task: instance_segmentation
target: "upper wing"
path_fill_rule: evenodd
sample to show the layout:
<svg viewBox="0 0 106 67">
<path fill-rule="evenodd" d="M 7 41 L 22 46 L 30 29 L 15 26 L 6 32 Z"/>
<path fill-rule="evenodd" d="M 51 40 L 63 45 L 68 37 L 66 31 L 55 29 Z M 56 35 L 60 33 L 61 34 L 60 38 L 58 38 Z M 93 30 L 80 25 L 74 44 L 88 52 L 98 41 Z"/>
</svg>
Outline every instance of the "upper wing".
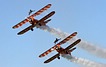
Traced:
<svg viewBox="0 0 106 67">
<path fill-rule="evenodd" d="M 17 28 L 21 26 L 27 22 L 31 21 L 27 18 L 25 19 L 12 27 L 13 29 Z"/>
<path fill-rule="evenodd" d="M 45 22 L 43 21 L 47 19 L 56 13 L 55 12 L 55 11 L 54 11 L 50 12 L 50 13 L 39 20 L 36 22 L 43 23 Z M 24 33 L 28 31 L 32 28 L 36 26 L 36 23 L 35 25 L 31 25 L 18 33 L 18 35 L 24 34 Z"/>
<path fill-rule="evenodd" d="M 79 39 L 77 40 L 73 43 L 64 49 L 67 50 L 68 50 L 78 44 L 81 40 L 82 39 Z"/>
<path fill-rule="evenodd" d="M 75 32 L 73 33 L 60 42 L 58 44 L 60 45 L 65 43 L 78 34 L 76 33 L 78 32 Z"/>
<path fill-rule="evenodd" d="M 59 56 L 61 55 L 59 53 L 57 54 L 45 61 L 43 62 L 45 63 L 49 63 L 50 62 Z"/>
<path fill-rule="evenodd" d="M 61 46 L 60 45 L 65 43 L 75 36 L 76 36 L 77 32 L 75 32 L 73 33 L 60 42 L 51 48 L 40 55 L 39 56 L 39 57 L 43 57 L 53 51 L 57 48 Z"/>
<path fill-rule="evenodd" d="M 13 29 L 17 28 L 21 26 L 27 22 L 29 22 L 31 18 L 40 14 L 46 10 L 51 7 L 51 4 L 49 4 L 47 5 L 35 13 L 25 19 L 14 26 L 12 27 Z"/>
<path fill-rule="evenodd" d="M 51 4 L 49 4 L 47 5 L 32 15 L 28 17 L 33 17 L 38 15 L 45 11 L 46 10 L 51 7 Z"/>
</svg>

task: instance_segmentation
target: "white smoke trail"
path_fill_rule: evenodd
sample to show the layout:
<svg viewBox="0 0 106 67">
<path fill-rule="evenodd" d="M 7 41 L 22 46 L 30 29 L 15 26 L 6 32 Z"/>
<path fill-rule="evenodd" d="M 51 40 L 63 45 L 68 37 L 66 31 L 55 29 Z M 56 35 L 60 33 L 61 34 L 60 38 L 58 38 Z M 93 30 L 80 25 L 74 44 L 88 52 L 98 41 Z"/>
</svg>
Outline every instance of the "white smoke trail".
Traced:
<svg viewBox="0 0 106 67">
<path fill-rule="evenodd" d="M 86 59 L 74 57 L 67 54 L 66 56 L 66 54 L 62 54 L 61 56 L 67 59 L 72 62 L 84 67 L 106 67 L 106 64 L 99 63 L 91 61 Z"/>
<path fill-rule="evenodd" d="M 87 51 L 92 54 L 102 58 L 105 58 L 106 60 L 106 49 L 100 47 L 93 44 L 87 42 L 83 40 L 80 40 L 82 41 L 78 44 L 78 48 L 79 47 Z M 45 31 L 47 31 L 56 36 L 63 39 L 69 35 L 69 34 L 61 31 L 61 30 L 49 27 L 50 26 L 43 26 L 39 28 Z M 71 43 L 79 38 L 75 37 L 71 39 L 68 43 L 70 43 L 71 41 Z"/>
</svg>

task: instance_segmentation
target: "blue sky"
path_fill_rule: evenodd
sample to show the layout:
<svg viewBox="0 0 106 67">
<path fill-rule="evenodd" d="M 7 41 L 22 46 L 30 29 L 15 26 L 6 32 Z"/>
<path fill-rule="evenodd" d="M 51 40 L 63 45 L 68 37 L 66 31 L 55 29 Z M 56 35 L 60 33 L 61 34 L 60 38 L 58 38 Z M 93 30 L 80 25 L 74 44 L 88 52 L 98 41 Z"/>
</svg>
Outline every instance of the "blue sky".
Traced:
<svg viewBox="0 0 106 67">
<path fill-rule="evenodd" d="M 54 45 L 53 42 L 54 41 L 56 37 L 47 32 L 45 32 L 39 29 L 34 28 L 34 31 L 32 32 L 30 31 L 26 33 L 23 35 L 17 35 L 18 32 L 25 28 L 29 25 L 28 23 L 21 27 L 17 29 L 12 29 L 12 26 L 23 20 L 24 18 L 28 16 L 28 11 L 31 9 L 33 9 L 37 11 L 49 3 L 52 4 L 52 7 L 45 12 L 35 18 L 39 19 L 46 15 L 48 13 L 52 11 L 54 11 L 56 12 L 54 16 L 51 17 L 52 21 L 46 25 L 49 25 L 50 27 L 57 28 L 63 31 L 71 34 L 72 33 L 75 31 L 79 32 L 78 33 L 78 37 L 84 40 L 99 46 L 102 47 L 106 48 L 106 40 L 105 42 L 106 34 L 105 26 L 106 28 L 106 19 L 105 21 L 106 15 L 106 1 L 104 0 L 68 0 L 64 1 L 56 0 L 17 0 L 2 0 L 0 3 L 0 23 L 1 21 L 0 28 L 1 32 L 0 39 L 0 67 L 36 67 L 34 66 L 43 67 L 58 67 L 62 66 L 61 67 L 67 66 L 67 67 L 71 66 L 75 67 L 79 67 L 79 66 L 71 62 L 66 60 L 67 59 L 62 58 L 59 60 L 57 60 L 57 59 L 48 64 L 44 64 L 43 61 L 44 61 L 53 55 L 57 53 L 55 52 L 51 53 L 50 55 L 44 58 L 40 58 L 38 57 L 39 55 L 40 54 L 48 49 Z M 94 61 L 104 63 L 106 63 L 106 60 L 102 58 L 100 58 L 90 54 L 83 50 L 79 48 L 78 47 L 72 54 L 77 57 L 80 57 L 88 59 Z"/>
</svg>

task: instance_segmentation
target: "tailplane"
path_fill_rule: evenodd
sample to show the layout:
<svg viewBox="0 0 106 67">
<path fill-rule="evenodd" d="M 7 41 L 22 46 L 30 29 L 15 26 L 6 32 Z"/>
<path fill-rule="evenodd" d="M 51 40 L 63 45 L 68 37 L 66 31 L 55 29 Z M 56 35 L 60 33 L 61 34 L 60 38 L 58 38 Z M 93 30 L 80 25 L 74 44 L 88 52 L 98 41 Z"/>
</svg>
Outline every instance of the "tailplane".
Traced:
<svg viewBox="0 0 106 67">
<path fill-rule="evenodd" d="M 70 53 L 77 48 L 75 47 L 70 50 L 69 51 Z"/>
<path fill-rule="evenodd" d="M 49 19 L 44 22 L 47 23 L 52 20 L 50 19 Z"/>
</svg>

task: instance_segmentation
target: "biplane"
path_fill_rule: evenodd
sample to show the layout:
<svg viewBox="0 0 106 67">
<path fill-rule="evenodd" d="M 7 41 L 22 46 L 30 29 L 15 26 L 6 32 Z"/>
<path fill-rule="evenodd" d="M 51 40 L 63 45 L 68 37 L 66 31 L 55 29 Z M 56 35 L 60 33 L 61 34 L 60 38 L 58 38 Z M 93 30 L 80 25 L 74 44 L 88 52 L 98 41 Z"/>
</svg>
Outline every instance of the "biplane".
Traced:
<svg viewBox="0 0 106 67">
<path fill-rule="evenodd" d="M 40 14 L 48 9 L 47 9 L 51 7 L 51 4 L 46 5 L 46 6 L 39 10 L 40 10 L 29 16 L 30 16 L 25 19 L 14 26 L 12 27 L 13 29 L 19 28 L 21 26 L 26 23 L 29 22 L 31 25 L 18 33 L 18 35 L 24 34 L 26 32 L 30 30 L 32 30 L 32 32 L 34 27 L 37 27 L 37 28 L 41 26 L 47 25 L 46 24 L 50 21 L 51 21 L 51 19 L 48 19 L 50 17 L 55 14 L 55 11 L 53 11 L 48 14 L 39 20 L 35 19 L 34 17 Z M 48 20 L 47 19 L 48 19 Z"/>
<path fill-rule="evenodd" d="M 76 36 L 77 32 L 72 33 L 71 35 L 70 35 L 58 43 L 54 46 L 40 55 L 39 55 L 39 57 L 43 57 L 49 54 L 49 53 L 55 50 L 59 53 L 58 53 L 44 62 L 44 63 L 48 63 L 50 62 L 56 58 L 60 59 L 60 56 L 61 54 L 70 54 L 71 55 L 71 52 L 77 48 L 72 48 L 73 47 L 81 41 L 81 39 L 76 40 L 76 41 L 67 47 L 65 49 L 60 46 L 70 40 L 70 39 L 73 38 L 74 36 Z M 71 48 L 72 48 L 72 49 Z"/>
</svg>

